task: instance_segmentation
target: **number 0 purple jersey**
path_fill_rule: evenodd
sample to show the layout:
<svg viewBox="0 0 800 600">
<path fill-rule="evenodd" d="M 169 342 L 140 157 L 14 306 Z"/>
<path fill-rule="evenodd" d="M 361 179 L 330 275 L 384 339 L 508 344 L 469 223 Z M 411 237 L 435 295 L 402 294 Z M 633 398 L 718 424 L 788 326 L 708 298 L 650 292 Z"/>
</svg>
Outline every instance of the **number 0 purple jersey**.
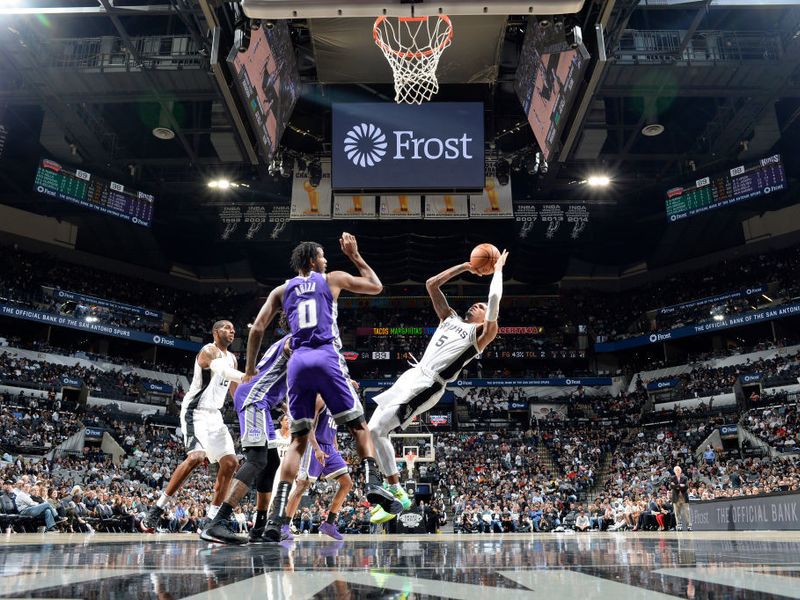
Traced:
<svg viewBox="0 0 800 600">
<path fill-rule="evenodd" d="M 339 333 L 336 321 L 336 306 L 325 275 L 312 271 L 308 277 L 298 276 L 287 281 L 283 301 L 283 306 L 288 319 L 292 336 L 291 347 L 295 349 L 301 347 L 316 348 L 333 342 L 339 346 Z"/>
</svg>

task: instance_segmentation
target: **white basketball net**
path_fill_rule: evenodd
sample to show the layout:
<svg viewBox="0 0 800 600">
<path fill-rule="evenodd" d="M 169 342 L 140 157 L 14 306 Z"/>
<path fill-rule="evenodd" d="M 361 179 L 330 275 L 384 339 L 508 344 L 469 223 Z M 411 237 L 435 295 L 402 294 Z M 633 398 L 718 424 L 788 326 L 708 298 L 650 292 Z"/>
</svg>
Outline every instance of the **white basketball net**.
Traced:
<svg viewBox="0 0 800 600">
<path fill-rule="evenodd" d="M 442 52 L 452 43 L 453 27 L 448 16 L 442 15 L 436 17 L 393 18 L 379 17 L 375 22 L 373 31 L 375 42 L 382 51 L 393 71 L 395 92 L 395 99 L 397 103 L 419 104 L 430 99 L 439 89 L 436 72 Z"/>
<path fill-rule="evenodd" d="M 410 453 L 405 456 L 408 475 L 409 478 L 413 477 L 414 465 L 416 461 L 417 455 L 412 453 Z"/>
</svg>

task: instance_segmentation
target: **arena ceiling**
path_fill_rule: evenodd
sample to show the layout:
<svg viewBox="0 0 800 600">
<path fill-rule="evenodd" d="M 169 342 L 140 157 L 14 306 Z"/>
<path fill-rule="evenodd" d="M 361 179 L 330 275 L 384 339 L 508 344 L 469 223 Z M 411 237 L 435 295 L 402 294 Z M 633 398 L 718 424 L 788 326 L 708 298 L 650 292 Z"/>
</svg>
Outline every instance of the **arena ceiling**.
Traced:
<svg viewBox="0 0 800 600">
<path fill-rule="evenodd" d="M 775 152 L 782 152 L 792 183 L 800 168 L 800 8 L 779 2 L 751 5 L 726 0 L 641 2 L 621 0 L 589 1 L 575 18 L 587 33 L 603 24 L 605 60 L 593 62 L 564 133 L 562 153 L 545 174 L 513 173 L 514 199 L 591 204 L 591 225 L 578 237 L 533 235 L 521 238 L 517 226 L 510 222 L 292 223 L 274 239 L 268 226 L 251 239 L 239 234 L 222 241 L 219 211 L 224 204 L 265 205 L 289 203 L 290 180 L 270 173 L 255 157 L 252 132 L 229 105 L 230 95 L 215 75 L 211 29 L 216 26 L 223 46 L 230 43 L 234 18 L 228 6 L 212 0 L 63 0 L 57 3 L 22 0 L 0 10 L 0 121 L 9 131 L 0 161 L 0 202 L 68 219 L 80 226 L 77 248 L 165 270 L 179 264 L 201 277 L 273 279 L 284 276 L 289 247 L 298 239 L 319 239 L 332 248 L 343 225 L 357 233 L 387 282 L 422 281 L 435 269 L 463 259 L 470 246 L 485 239 L 513 248 L 513 278 L 533 285 L 554 282 L 565 274 L 614 274 L 627 265 L 643 262 L 655 266 L 743 243 L 741 219 L 791 203 L 792 193 L 667 226 L 663 211 L 664 193 L 670 186 Z M 335 101 L 373 101 L 393 96 L 385 64 L 378 51 L 368 54 L 370 38 L 358 35 L 370 19 L 298 19 L 291 22 L 291 33 L 304 86 L 282 143 L 287 156 L 312 156 L 325 152 L 330 140 L 330 104 Z M 485 103 L 488 155 L 510 160 L 536 146 L 512 85 L 528 17 L 462 17 L 462 29 L 473 43 L 452 46 L 438 100 L 477 100 Z M 46 202 L 30 192 L 36 160 L 47 155 L 121 180 L 158 196 L 153 229 L 137 228 L 63 204 Z M 579 182 L 599 170 L 610 174 L 614 185 L 604 192 L 593 192 Z M 248 185 L 222 196 L 206 187 L 208 178 L 225 177 Z M 160 123 L 176 131 L 172 141 L 157 140 L 150 131 Z M 642 136 L 642 127 L 658 122 L 665 130 L 659 137 Z M 590 35 L 586 36 L 594 58 L 604 55 Z"/>
</svg>

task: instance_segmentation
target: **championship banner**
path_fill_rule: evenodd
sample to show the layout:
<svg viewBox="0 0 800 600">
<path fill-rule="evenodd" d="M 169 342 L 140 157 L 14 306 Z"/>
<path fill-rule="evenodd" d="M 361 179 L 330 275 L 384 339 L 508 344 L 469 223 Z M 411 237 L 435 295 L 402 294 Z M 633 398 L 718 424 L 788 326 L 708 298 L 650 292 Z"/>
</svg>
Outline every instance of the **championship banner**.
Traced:
<svg viewBox="0 0 800 600">
<path fill-rule="evenodd" d="M 468 219 L 468 196 L 464 195 L 425 195 L 425 219 Z"/>
<path fill-rule="evenodd" d="M 421 196 L 417 195 L 400 195 L 396 196 L 380 196 L 380 219 L 421 219 Z"/>
<path fill-rule="evenodd" d="M 329 161 L 321 161 L 321 168 L 322 175 L 317 187 L 313 186 L 309 177 L 308 170 L 301 170 L 296 162 L 294 168 L 290 214 L 290 220 L 331 220 L 331 165 Z"/>
<path fill-rule="evenodd" d="M 168 336 L 139 331 L 113 325 L 108 325 L 101 323 L 90 323 L 83 320 L 38 310 L 0 304 L 0 316 L 21 319 L 56 326 L 69 328 L 91 333 L 136 341 L 144 343 L 190 351 L 198 351 L 202 348 L 201 344 Z"/>
<path fill-rule="evenodd" d="M 377 217 L 375 195 L 334 195 L 333 219 L 374 219 Z"/>
<path fill-rule="evenodd" d="M 501 186 L 496 177 L 487 177 L 485 183 L 482 195 L 470 194 L 469 197 L 471 219 L 497 219 L 495 218 L 508 219 L 513 218 L 512 198 L 511 185 Z"/>
</svg>

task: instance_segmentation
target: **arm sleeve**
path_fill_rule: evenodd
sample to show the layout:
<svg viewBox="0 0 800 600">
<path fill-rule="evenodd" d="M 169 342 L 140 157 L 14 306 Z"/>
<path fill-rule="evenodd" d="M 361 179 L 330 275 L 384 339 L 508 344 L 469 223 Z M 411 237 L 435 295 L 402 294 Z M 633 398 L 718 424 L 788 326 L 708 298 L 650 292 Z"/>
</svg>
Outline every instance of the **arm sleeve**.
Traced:
<svg viewBox="0 0 800 600">
<path fill-rule="evenodd" d="M 228 380 L 239 383 L 243 380 L 244 374 L 236 369 L 227 364 L 226 358 L 221 357 L 211 361 L 209 367 L 213 373 L 219 375 Z"/>
<path fill-rule="evenodd" d="M 498 271 L 494 273 L 490 286 L 486 318 L 487 321 L 496 321 L 498 317 L 500 301 L 502 297 L 503 286 L 502 271 Z"/>
</svg>

